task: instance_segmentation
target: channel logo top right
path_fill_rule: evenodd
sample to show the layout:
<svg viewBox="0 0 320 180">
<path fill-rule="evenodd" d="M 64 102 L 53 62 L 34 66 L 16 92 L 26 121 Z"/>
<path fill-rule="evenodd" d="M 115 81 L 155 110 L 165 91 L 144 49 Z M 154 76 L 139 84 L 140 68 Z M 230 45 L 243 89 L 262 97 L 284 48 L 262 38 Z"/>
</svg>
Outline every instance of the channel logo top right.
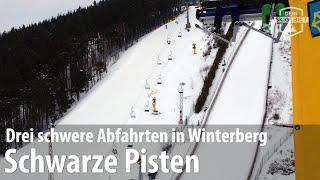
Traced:
<svg viewBox="0 0 320 180">
<path fill-rule="evenodd" d="M 308 3 L 309 23 L 311 34 L 314 37 L 320 36 L 320 1 L 318 0 L 314 1 Z"/>
</svg>

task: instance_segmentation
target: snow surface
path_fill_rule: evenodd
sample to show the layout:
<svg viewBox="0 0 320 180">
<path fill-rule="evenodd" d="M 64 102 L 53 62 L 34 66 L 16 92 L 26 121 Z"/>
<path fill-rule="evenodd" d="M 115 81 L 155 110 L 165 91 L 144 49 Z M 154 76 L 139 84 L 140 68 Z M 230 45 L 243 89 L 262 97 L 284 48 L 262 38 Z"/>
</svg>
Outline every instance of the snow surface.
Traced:
<svg viewBox="0 0 320 180">
<path fill-rule="evenodd" d="M 265 107 L 267 84 L 271 51 L 271 39 L 253 31 L 250 31 L 238 53 L 225 80 L 215 105 L 214 106 L 209 119 L 208 124 L 239 124 L 258 125 L 262 123 Z M 261 22 L 256 21 L 255 27 L 258 28 L 261 26 Z"/>
<path fill-rule="evenodd" d="M 293 152 L 293 137 L 289 138 L 283 146 L 282 142 L 289 136 L 288 132 L 293 131 L 290 128 L 281 126 L 282 124 L 287 125 L 292 125 L 292 97 L 291 62 L 291 55 L 290 46 L 291 48 L 290 35 L 291 25 L 289 24 L 284 31 L 282 35 L 280 43 L 275 43 L 273 49 L 273 61 L 271 67 L 270 81 L 269 84 L 271 87 L 268 92 L 268 97 L 267 120 L 264 129 L 264 131 L 268 133 L 268 145 L 262 148 L 259 148 L 259 150 L 255 164 L 255 168 L 253 172 L 253 176 L 260 175 L 259 179 L 267 180 L 286 179 L 295 179 L 294 174 L 289 175 L 282 175 L 279 173 L 272 175 L 268 172 L 270 166 L 275 160 L 279 161 L 282 159 L 288 158 L 292 159 L 291 153 L 279 153 L 287 151 Z M 264 170 L 258 174 L 257 174 L 260 167 Z M 275 114 L 279 115 L 278 119 L 275 118 Z"/>
<path fill-rule="evenodd" d="M 76 9 L 79 7 L 86 7 L 92 4 L 95 0 L 0 0 L 0 33 L 11 30 L 12 27 L 18 28 L 22 26 L 23 24 L 28 25 L 32 23 L 36 23 L 56 16 L 59 14 L 63 14 Z M 96 0 L 97 3 L 101 0 Z"/>
<path fill-rule="evenodd" d="M 217 101 L 212 110 L 209 119 L 208 124 L 223 125 L 258 125 L 256 126 L 250 126 L 250 130 L 260 132 L 260 125 L 263 121 L 265 106 L 268 81 L 268 74 L 271 52 L 271 46 L 272 40 L 254 31 L 250 31 L 238 53 L 226 78 L 219 95 Z M 195 153 L 200 157 L 204 157 L 201 160 L 203 164 L 210 164 L 210 167 L 202 167 L 201 174 L 210 175 L 211 179 L 227 180 L 246 179 L 250 169 L 254 156 L 256 148 L 256 143 L 244 143 L 243 145 L 239 145 L 234 148 L 222 148 L 218 146 L 212 150 L 201 144 Z M 185 174 L 182 179 L 196 179 L 200 177 L 199 174 Z M 255 27 L 258 28 L 261 26 L 261 21 L 256 21 Z"/>
<path fill-rule="evenodd" d="M 179 94 L 178 90 L 181 82 L 185 82 L 184 91 L 184 112 L 186 115 L 190 113 L 194 103 L 202 87 L 202 69 L 208 67 L 212 64 L 213 59 L 212 55 L 205 58 L 202 57 L 202 50 L 206 45 L 206 36 L 204 32 L 194 27 L 188 32 L 184 29 L 186 21 L 186 12 L 175 20 L 167 24 L 168 29 L 164 26 L 157 29 L 141 39 L 138 43 L 122 54 L 118 62 L 112 67 L 110 72 L 99 84 L 89 91 L 87 95 L 58 123 L 61 124 L 160 124 L 177 124 L 179 119 Z M 151 112 L 145 112 L 146 103 L 151 110 L 152 98 L 157 98 L 157 108 L 161 114 L 152 116 Z M 192 26 L 199 21 L 195 19 L 195 8 L 190 8 L 190 19 Z M 197 54 L 193 54 L 192 49 L 192 43 L 197 43 Z M 168 36 L 172 42 L 169 46 L 167 43 Z M 168 56 L 172 53 L 173 60 L 168 60 Z M 147 81 L 150 86 L 150 90 L 145 88 Z M 157 84 L 160 77 L 163 84 Z M 137 117 L 131 118 L 132 112 Z M 182 37 L 177 37 L 181 31 Z"/>
<path fill-rule="evenodd" d="M 268 162 L 266 162 L 261 174 L 259 177 L 259 179 L 264 180 L 295 180 L 295 173 L 293 173 L 289 175 L 285 175 L 281 174 L 281 170 L 279 169 L 278 168 L 279 172 L 272 174 L 269 172 L 268 171 L 270 170 L 270 166 L 275 162 L 280 162 L 285 159 L 295 160 L 294 159 L 294 152 L 293 154 L 294 145 L 293 135 L 288 138 L 288 139 L 273 156 L 272 156 Z M 284 164 L 283 167 L 290 169 L 293 167 L 286 167 Z"/>
<path fill-rule="evenodd" d="M 271 73 L 270 82 L 271 88 L 268 93 L 268 103 L 267 122 L 265 122 L 271 124 L 286 125 L 292 125 L 293 121 L 292 114 L 292 89 L 291 54 L 291 39 L 290 35 L 291 25 L 289 24 L 284 31 L 282 35 L 281 40 L 279 43 L 274 44 L 273 62 L 271 68 Z M 279 114 L 278 119 L 274 118 L 275 114 Z"/>
</svg>

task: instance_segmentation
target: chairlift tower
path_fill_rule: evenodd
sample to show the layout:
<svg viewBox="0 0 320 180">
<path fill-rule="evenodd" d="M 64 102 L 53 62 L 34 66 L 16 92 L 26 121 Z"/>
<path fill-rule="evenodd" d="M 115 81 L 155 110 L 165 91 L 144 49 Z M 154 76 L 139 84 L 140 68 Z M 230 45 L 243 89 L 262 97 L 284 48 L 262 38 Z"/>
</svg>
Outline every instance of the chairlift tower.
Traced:
<svg viewBox="0 0 320 180">
<path fill-rule="evenodd" d="M 189 4 L 187 4 L 187 19 L 186 28 L 188 31 L 191 27 L 189 15 Z"/>
<path fill-rule="evenodd" d="M 48 147 L 48 152 L 51 159 L 52 162 L 53 160 L 53 153 L 54 155 L 53 149 L 53 145 L 51 141 L 51 135 L 49 136 L 50 140 Z M 54 180 L 54 172 L 48 172 L 48 180 Z M 55 126 L 53 122 L 51 122 L 50 127 L 51 128 L 55 128 Z"/>
<path fill-rule="evenodd" d="M 184 89 L 183 87 L 185 84 L 186 83 L 182 82 L 181 81 L 180 86 L 178 90 L 180 96 L 180 100 L 179 113 L 179 124 L 182 125 L 183 123 L 183 97 Z"/>
</svg>

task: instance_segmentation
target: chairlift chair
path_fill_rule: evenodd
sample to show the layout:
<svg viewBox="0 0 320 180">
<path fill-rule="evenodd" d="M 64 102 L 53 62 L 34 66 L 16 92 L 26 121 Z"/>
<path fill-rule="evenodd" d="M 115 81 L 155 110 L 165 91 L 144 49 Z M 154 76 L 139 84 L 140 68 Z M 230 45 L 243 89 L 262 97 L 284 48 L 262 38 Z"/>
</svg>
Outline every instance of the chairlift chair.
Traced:
<svg viewBox="0 0 320 180">
<path fill-rule="evenodd" d="M 145 88 L 146 89 L 150 89 L 150 85 L 146 79 Z"/>
<path fill-rule="evenodd" d="M 171 44 L 171 40 L 168 36 L 167 40 L 167 44 L 170 45 Z"/>
<path fill-rule="evenodd" d="M 172 60 L 172 54 L 171 52 L 168 56 L 168 60 Z"/>
<path fill-rule="evenodd" d="M 136 116 L 134 108 L 132 106 L 130 116 L 132 118 L 136 118 Z"/>
<path fill-rule="evenodd" d="M 117 147 L 113 147 L 112 152 L 115 156 L 118 152 L 116 148 Z"/>
<path fill-rule="evenodd" d="M 160 65 L 162 64 L 160 57 L 158 57 L 157 64 Z"/>
<path fill-rule="evenodd" d="M 149 102 L 147 101 L 146 105 L 145 106 L 145 112 L 149 112 L 150 110 Z"/>
<path fill-rule="evenodd" d="M 161 74 L 157 80 L 157 84 L 162 84 L 162 81 Z"/>
</svg>

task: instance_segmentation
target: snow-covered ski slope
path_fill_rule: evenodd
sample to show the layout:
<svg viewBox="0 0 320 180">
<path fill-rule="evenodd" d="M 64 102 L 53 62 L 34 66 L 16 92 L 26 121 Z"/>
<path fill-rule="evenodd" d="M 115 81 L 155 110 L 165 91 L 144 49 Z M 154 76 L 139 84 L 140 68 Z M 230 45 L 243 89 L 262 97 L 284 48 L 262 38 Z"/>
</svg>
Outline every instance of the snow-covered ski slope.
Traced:
<svg viewBox="0 0 320 180">
<path fill-rule="evenodd" d="M 248 127 L 252 131 L 260 132 L 264 114 L 268 81 L 268 77 L 271 53 L 272 41 L 271 39 L 251 30 L 243 43 L 234 61 L 222 87 L 219 96 L 210 113 L 208 120 L 208 124 L 221 125 L 257 125 Z M 246 180 L 254 158 L 257 143 L 244 143 L 236 146 L 231 144 L 228 149 L 226 146 L 215 146 L 215 148 L 207 148 L 202 144 L 199 145 L 195 153 L 199 156 L 202 164 L 210 164 L 210 166 L 201 166 L 201 174 L 184 174 L 182 177 L 183 180 L 188 180 L 206 177 L 213 179 L 226 180 Z M 255 27 L 258 28 L 261 26 L 261 22 L 257 21 Z"/>
<path fill-rule="evenodd" d="M 208 124 L 228 124 L 232 125 L 239 124 L 246 124 L 250 125 L 254 124 L 261 125 L 264 116 L 268 79 L 270 61 L 271 55 L 272 39 L 269 38 L 251 30 L 240 48 L 238 53 L 235 58 L 230 70 L 223 84 L 217 100 L 213 107 L 212 111 L 209 118 Z M 255 28 L 259 28 L 261 25 L 261 21 L 256 21 Z"/>
<path fill-rule="evenodd" d="M 202 50 L 206 44 L 206 36 L 204 32 L 194 27 L 195 23 L 199 23 L 195 16 L 195 8 L 190 8 L 190 19 L 192 26 L 190 32 L 185 31 L 186 17 L 186 13 L 184 13 L 174 20 L 167 24 L 167 29 L 164 25 L 142 38 L 132 47 L 121 55 L 119 61 L 111 69 L 110 73 L 85 96 L 60 122 L 60 124 L 164 124 L 177 124 L 179 117 L 179 96 L 178 89 L 181 82 L 185 82 L 184 93 L 185 100 L 184 105 L 186 114 L 190 112 L 192 104 L 196 99 L 203 83 L 201 69 L 212 64 L 216 50 L 211 51 L 212 56 L 207 57 L 206 59 L 202 57 Z M 155 96 L 157 100 L 157 108 L 161 114 L 156 116 L 145 112 L 146 104 L 151 110 L 152 100 Z M 192 43 L 196 43 L 197 47 L 197 54 L 193 54 L 192 49 Z M 131 118 L 131 109 L 133 108 L 136 118 Z M 150 89 L 145 89 L 146 81 L 149 85 Z M 172 53 L 172 60 L 168 60 L 168 56 Z M 169 36 L 171 42 L 168 46 L 167 40 Z M 157 84 L 160 77 L 163 84 Z M 181 37 L 177 36 L 181 33 Z"/>
</svg>

